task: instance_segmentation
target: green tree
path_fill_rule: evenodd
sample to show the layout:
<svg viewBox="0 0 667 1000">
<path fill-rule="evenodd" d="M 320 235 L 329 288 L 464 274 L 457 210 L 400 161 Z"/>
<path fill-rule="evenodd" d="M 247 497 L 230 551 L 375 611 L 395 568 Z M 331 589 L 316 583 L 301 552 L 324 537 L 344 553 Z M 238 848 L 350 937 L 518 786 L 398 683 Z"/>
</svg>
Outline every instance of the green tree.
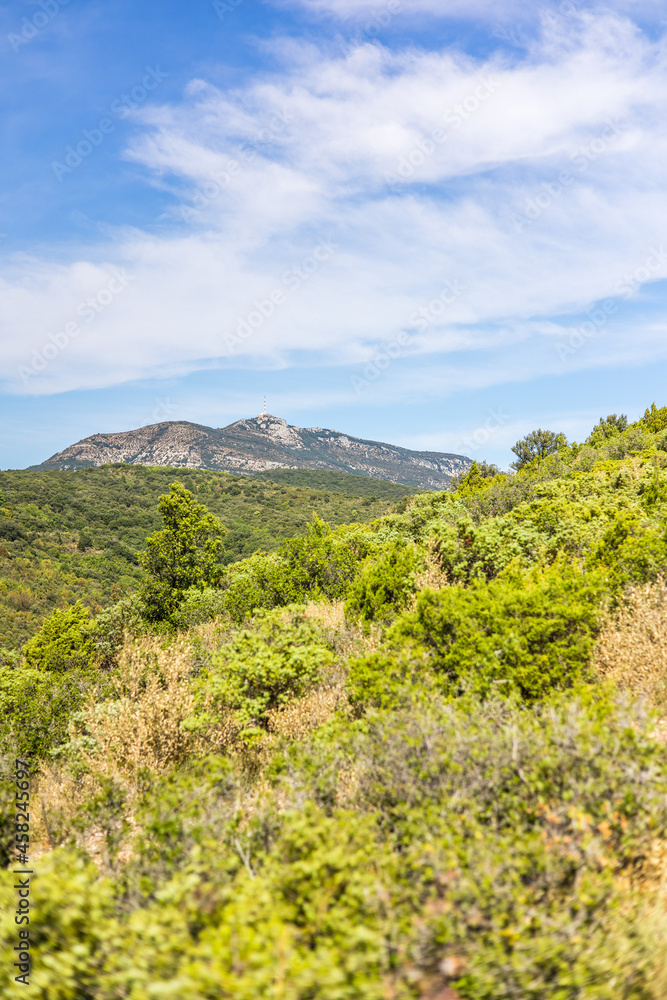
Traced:
<svg viewBox="0 0 667 1000">
<path fill-rule="evenodd" d="M 628 420 L 626 414 L 610 414 L 605 418 L 601 417 L 599 421 L 594 427 L 586 441 L 587 444 L 596 445 L 600 445 L 612 438 L 616 437 L 627 429 L 628 425 Z"/>
<path fill-rule="evenodd" d="M 85 667 L 91 664 L 94 658 L 95 650 L 89 634 L 90 620 L 89 611 L 78 601 L 64 610 L 56 609 L 43 623 L 41 628 L 25 646 L 24 651 L 27 665 L 41 670 L 58 671 L 71 668 Z"/>
<path fill-rule="evenodd" d="M 416 589 L 415 574 L 424 561 L 419 556 L 414 548 L 408 547 L 402 542 L 394 542 L 376 559 L 367 561 L 356 580 L 352 582 L 348 590 L 348 598 L 345 604 L 345 615 L 353 621 L 361 620 L 366 626 L 373 622 L 385 622 L 391 620 L 396 614 L 407 606 Z"/>
<path fill-rule="evenodd" d="M 223 571 L 220 560 L 226 529 L 220 520 L 208 511 L 204 505 L 196 502 L 193 494 L 178 481 L 170 486 L 170 492 L 161 497 L 158 506 L 164 526 L 146 539 L 146 551 L 137 554 L 140 563 L 152 579 L 144 586 L 142 595 L 148 617 L 157 620 L 165 619 L 177 606 L 186 591 L 193 586 L 202 591 L 206 586 L 217 586 Z"/>
<path fill-rule="evenodd" d="M 511 464 L 511 468 L 519 471 L 537 458 L 543 458 L 566 447 L 568 443 L 565 434 L 539 429 L 529 433 L 526 437 L 516 443 L 511 450 L 517 456 L 517 460 Z"/>
<path fill-rule="evenodd" d="M 667 406 L 661 408 L 657 408 L 654 402 L 649 409 L 647 408 L 639 423 L 652 433 L 656 433 L 667 428 Z"/>
</svg>

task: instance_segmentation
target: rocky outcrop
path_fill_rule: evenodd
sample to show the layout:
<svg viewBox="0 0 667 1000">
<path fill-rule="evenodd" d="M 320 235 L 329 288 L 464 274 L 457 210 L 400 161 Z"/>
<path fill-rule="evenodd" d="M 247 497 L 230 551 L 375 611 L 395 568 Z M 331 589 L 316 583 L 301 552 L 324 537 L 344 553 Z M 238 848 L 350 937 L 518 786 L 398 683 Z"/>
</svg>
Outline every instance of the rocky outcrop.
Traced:
<svg viewBox="0 0 667 1000">
<path fill-rule="evenodd" d="M 453 476 L 469 468 L 471 459 L 453 454 L 414 451 L 387 444 L 355 438 L 332 430 L 316 427 L 306 429 L 287 424 L 286 420 L 267 414 L 253 418 L 240 420 L 220 430 L 182 421 L 160 423 L 131 431 L 111 434 L 95 434 L 65 449 L 34 469 L 74 469 L 116 463 L 210 469 L 247 474 L 281 468 L 304 468 L 353 473 L 427 489 L 444 489 Z"/>
</svg>

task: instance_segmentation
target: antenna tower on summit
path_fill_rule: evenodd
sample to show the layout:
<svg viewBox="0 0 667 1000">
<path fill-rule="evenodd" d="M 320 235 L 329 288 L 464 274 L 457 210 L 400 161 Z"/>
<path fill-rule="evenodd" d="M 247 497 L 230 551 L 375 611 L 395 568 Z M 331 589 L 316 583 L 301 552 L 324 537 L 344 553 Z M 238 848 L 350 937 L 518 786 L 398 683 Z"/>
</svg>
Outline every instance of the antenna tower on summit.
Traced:
<svg viewBox="0 0 667 1000">
<path fill-rule="evenodd" d="M 267 406 L 266 395 L 264 395 L 264 399 L 263 414 L 266 415 L 267 413 Z"/>
</svg>

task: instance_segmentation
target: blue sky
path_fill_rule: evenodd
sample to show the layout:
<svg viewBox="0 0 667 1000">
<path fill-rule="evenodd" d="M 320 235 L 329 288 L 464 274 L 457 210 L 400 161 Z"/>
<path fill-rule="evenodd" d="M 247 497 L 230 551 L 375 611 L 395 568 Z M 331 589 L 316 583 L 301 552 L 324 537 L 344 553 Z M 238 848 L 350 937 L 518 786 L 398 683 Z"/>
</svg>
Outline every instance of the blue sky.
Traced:
<svg viewBox="0 0 667 1000">
<path fill-rule="evenodd" d="M 513 441 L 539 425 L 581 440 L 600 416 L 619 411 L 636 418 L 652 400 L 664 405 L 667 346 L 666 20 L 661 2 L 622 0 L 603 5 L 570 1 L 530 5 L 512 0 L 219 0 L 215 2 L 13 0 L 0 6 L 0 65 L 4 155 L 0 168 L 0 468 L 23 468 L 93 432 L 124 430 L 170 418 L 220 426 L 260 411 L 266 393 L 270 411 L 302 426 L 318 425 L 410 447 L 459 452 L 508 465 Z"/>
</svg>

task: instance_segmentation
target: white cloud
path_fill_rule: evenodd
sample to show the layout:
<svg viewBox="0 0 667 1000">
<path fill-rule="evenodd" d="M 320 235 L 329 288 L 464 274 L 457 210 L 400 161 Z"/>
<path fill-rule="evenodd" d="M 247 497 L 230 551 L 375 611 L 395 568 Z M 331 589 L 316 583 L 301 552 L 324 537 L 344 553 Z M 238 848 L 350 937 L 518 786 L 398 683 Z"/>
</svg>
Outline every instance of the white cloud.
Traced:
<svg viewBox="0 0 667 1000">
<path fill-rule="evenodd" d="M 147 169 L 154 184 L 171 194 L 171 208 L 154 233 L 120 229 L 104 244 L 79 248 L 78 261 L 22 257 L 7 263 L 2 274 L 0 363 L 10 390 L 37 393 L 111 385 L 138 378 L 186 373 L 212 365 L 287 365 L 305 354 L 320 365 L 363 362 L 401 330 L 412 330 L 409 355 L 451 355 L 455 379 L 444 376 L 439 362 L 428 361 L 417 377 L 447 390 L 560 370 L 552 341 L 568 323 L 559 318 L 617 293 L 625 275 L 642 272 L 632 289 L 667 276 L 667 257 L 659 251 L 667 220 L 666 137 L 662 106 L 667 74 L 662 43 L 649 42 L 629 21 L 606 14 L 585 14 L 551 26 L 521 62 L 493 56 L 483 63 L 458 53 L 390 52 L 375 45 L 358 46 L 342 58 L 303 45 L 284 71 L 227 94 L 194 80 L 181 104 L 142 111 L 142 133 L 125 155 Z M 576 366 L 664 356 L 659 333 L 627 337 L 623 326 L 611 320 L 604 336 L 577 353 Z M 414 316 L 439 297 L 446 280 L 465 287 L 426 328 Z M 108 297 L 114 269 L 124 269 L 131 277 Z M 653 246 L 659 250 L 654 270 L 644 268 Z"/>
</svg>

